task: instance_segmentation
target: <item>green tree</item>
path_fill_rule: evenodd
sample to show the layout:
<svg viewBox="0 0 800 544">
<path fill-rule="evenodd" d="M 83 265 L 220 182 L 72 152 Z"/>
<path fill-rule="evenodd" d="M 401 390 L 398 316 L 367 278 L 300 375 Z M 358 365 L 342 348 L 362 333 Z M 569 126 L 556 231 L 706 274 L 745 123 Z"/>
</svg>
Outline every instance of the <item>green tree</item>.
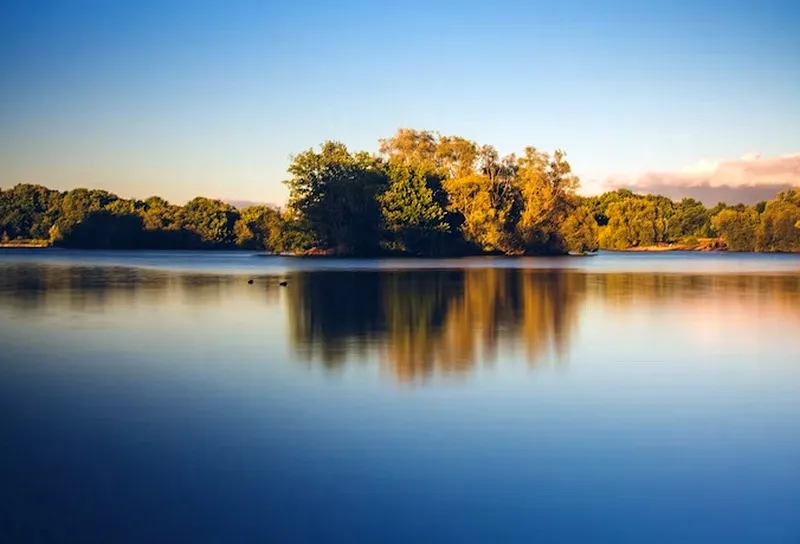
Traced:
<svg viewBox="0 0 800 544">
<path fill-rule="evenodd" d="M 413 168 L 402 163 L 391 162 L 387 167 L 388 187 L 378 198 L 390 248 L 418 255 L 439 254 L 446 250 L 443 244 L 451 230 L 446 209 L 447 196 L 442 188 L 441 179 L 436 175 L 419 168 Z"/>
<path fill-rule="evenodd" d="M 237 246 L 248 249 L 264 249 L 273 253 L 282 243 L 280 239 L 283 220 L 280 210 L 274 206 L 253 206 L 245 208 L 240 211 L 240 217 L 234 225 Z"/>
<path fill-rule="evenodd" d="M 318 153 L 311 149 L 294 157 L 288 171 L 293 177 L 286 181 L 289 191 L 289 207 L 297 213 L 300 219 L 306 221 L 312 230 L 318 247 L 339 254 L 355 254 L 360 255 L 373 253 L 379 250 L 381 214 L 376 197 L 386 186 L 386 177 L 380 162 L 366 153 L 351 154 L 343 144 L 335 142 L 325 142 Z"/>
<path fill-rule="evenodd" d="M 621 200 L 635 197 L 634 193 L 627 189 L 619 189 L 619 190 L 607 192 L 600 195 L 587 198 L 585 204 L 592 212 L 599 227 L 603 227 L 607 225 L 609 220 L 608 215 L 608 208 L 612 203 L 621 201 Z"/>
<path fill-rule="evenodd" d="M 56 224 L 60 233 L 65 241 L 73 239 L 71 232 L 78 225 L 84 221 L 92 214 L 105 210 L 115 201 L 119 199 L 117 196 L 107 191 L 82 188 L 78 188 L 66 192 L 60 202 Z M 81 239 L 87 235 L 81 233 Z"/>
<path fill-rule="evenodd" d="M 0 193 L 0 232 L 5 233 L 10 240 L 17 239 L 47 239 L 49 230 L 59 215 L 61 196 L 58 192 L 39 185 L 25 184 L 18 184 L 13 187 Z"/>
<path fill-rule="evenodd" d="M 735 251 L 753 251 L 755 247 L 757 239 L 757 232 L 759 225 L 759 218 L 757 212 L 753 209 L 740 210 L 731 208 L 728 208 L 721 211 L 712 218 L 712 226 L 715 231 L 718 232 L 730 250 Z"/>
<path fill-rule="evenodd" d="M 144 207 L 142 212 L 144 227 L 148 230 L 154 231 L 161 230 L 177 230 L 180 226 L 180 207 L 171 204 L 162 198 L 155 196 L 151 196 L 144 201 Z"/>
<path fill-rule="evenodd" d="M 800 220 L 800 206 L 796 205 L 791 198 L 782 198 L 768 202 L 761 217 L 758 233 L 757 247 L 758 251 L 779 252 L 789 252 L 800 251 L 800 230 L 794 227 Z"/>
<path fill-rule="evenodd" d="M 118 199 L 109 203 L 104 209 L 115 215 L 135 215 L 142 216 L 144 209 L 144 203 L 136 200 Z"/>
<path fill-rule="evenodd" d="M 183 228 L 197 235 L 201 244 L 206 247 L 219 248 L 233 245 L 235 239 L 234 226 L 238 217 L 238 212 L 231 206 L 219 200 L 210 199 L 203 197 L 196 197 L 185 205 L 180 212 L 180 223 Z"/>
<path fill-rule="evenodd" d="M 670 220 L 670 236 L 672 240 L 677 240 L 684 237 L 693 236 L 703 236 L 705 234 L 705 228 L 710 220 L 709 212 L 701 202 L 691 198 L 684 198 L 675 206 L 673 215 Z"/>
<path fill-rule="evenodd" d="M 316 238 L 312 227 L 308 221 L 292 210 L 286 210 L 280 215 L 281 227 L 275 238 L 270 240 L 269 244 L 269 248 L 276 253 L 301 253 L 306 252 L 314 248 L 316 243 Z"/>
<path fill-rule="evenodd" d="M 598 235 L 599 229 L 593 214 L 587 206 L 580 206 L 566 218 L 561 227 L 561 234 L 565 242 L 566 248 L 571 251 L 583 253 L 597 250 L 599 246 Z"/>
<path fill-rule="evenodd" d="M 659 228 L 658 221 L 658 213 L 655 202 L 638 196 L 632 196 L 610 203 L 607 209 L 608 223 L 601 231 L 599 243 L 601 248 L 621 250 L 633 247 L 648 246 L 655 244 L 658 239 Z"/>
</svg>

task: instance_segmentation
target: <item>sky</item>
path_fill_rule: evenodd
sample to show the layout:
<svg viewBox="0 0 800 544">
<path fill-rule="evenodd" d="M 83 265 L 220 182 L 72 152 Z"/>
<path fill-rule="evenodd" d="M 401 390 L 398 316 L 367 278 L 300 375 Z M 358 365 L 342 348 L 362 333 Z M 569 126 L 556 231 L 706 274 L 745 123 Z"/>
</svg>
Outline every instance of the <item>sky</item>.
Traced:
<svg viewBox="0 0 800 544">
<path fill-rule="evenodd" d="M 27 0 L 0 4 L 0 188 L 26 181 L 64 190 L 78 186 L 107 189 L 124 197 L 144 198 L 155 193 L 179 204 L 197 195 L 280 204 L 286 200 L 284 181 L 291 155 L 332 139 L 343 142 L 353 149 L 376 151 L 379 139 L 390 136 L 400 127 L 433 130 L 495 145 L 501 153 L 520 152 L 529 144 L 543 150 L 564 149 L 587 194 L 620 186 L 682 191 L 698 188 L 736 189 L 800 184 L 800 2 L 682 0 L 641 2 L 565 0 L 558 2 L 500 1 L 310 2 L 179 0 Z"/>
</svg>

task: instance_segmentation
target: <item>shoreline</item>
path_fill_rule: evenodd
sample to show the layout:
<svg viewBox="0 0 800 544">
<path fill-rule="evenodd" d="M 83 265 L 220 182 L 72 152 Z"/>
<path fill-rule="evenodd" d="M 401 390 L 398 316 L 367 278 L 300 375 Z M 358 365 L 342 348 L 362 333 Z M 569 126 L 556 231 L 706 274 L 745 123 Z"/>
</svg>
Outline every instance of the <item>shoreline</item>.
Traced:
<svg viewBox="0 0 800 544">
<path fill-rule="evenodd" d="M 682 251 L 697 252 L 724 252 L 728 250 L 721 248 L 705 248 L 698 246 L 676 245 L 671 246 L 649 246 L 635 247 L 615 250 L 609 249 L 603 251 L 613 252 L 628 253 L 656 252 L 657 253 Z"/>
<path fill-rule="evenodd" d="M 33 243 L 21 243 L 7 242 L 5 243 L 0 243 L 0 248 L 13 249 L 29 248 L 38 249 L 46 249 L 53 247 L 49 244 L 41 243 L 37 244 Z"/>
</svg>

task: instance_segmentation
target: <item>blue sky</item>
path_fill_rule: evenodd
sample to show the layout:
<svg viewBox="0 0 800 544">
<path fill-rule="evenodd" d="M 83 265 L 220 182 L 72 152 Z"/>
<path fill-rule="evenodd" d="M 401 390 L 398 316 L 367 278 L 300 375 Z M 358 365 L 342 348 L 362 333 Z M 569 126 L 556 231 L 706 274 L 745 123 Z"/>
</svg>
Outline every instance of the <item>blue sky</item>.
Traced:
<svg viewBox="0 0 800 544">
<path fill-rule="evenodd" d="M 0 4 L 0 187 L 30 181 L 61 189 L 82 186 L 107 188 L 123 196 L 161 195 L 178 203 L 197 195 L 282 203 L 289 155 L 333 138 L 358 149 L 376 150 L 377 140 L 404 126 L 456 134 L 494 145 L 504 154 L 531 145 L 548 150 L 563 148 L 588 189 L 610 176 L 677 170 L 703 159 L 734 159 L 753 152 L 771 156 L 800 152 L 800 4 L 788 1 L 692 1 L 434 2 L 430 0 L 385 3 L 343 0 L 339 2 L 105 1 L 29 0 Z"/>
</svg>

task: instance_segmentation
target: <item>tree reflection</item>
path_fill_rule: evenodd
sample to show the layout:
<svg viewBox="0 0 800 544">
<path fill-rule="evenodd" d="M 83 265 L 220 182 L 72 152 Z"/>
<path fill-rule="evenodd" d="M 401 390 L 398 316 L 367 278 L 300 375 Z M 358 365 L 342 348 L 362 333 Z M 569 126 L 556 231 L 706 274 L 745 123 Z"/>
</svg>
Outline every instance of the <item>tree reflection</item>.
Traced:
<svg viewBox="0 0 800 544">
<path fill-rule="evenodd" d="M 289 302 L 291 339 L 297 353 L 307 359 L 317 359 L 329 366 L 335 366 L 358 354 L 366 354 L 371 347 L 377 351 L 383 364 L 401 381 L 412 381 L 438 373 L 457 374 L 470 370 L 480 361 L 487 363 L 494 361 L 501 346 L 524 349 L 529 361 L 533 364 L 551 350 L 563 358 L 578 315 L 578 300 L 584 293 L 585 276 L 561 271 L 538 272 L 512 269 L 480 269 L 437 271 L 304 273 L 294 275 Z"/>
<path fill-rule="evenodd" d="M 384 330 L 384 318 L 381 312 L 381 292 L 379 274 L 370 272 L 358 273 L 332 271 L 323 273 L 295 274 L 289 281 L 288 295 L 289 299 L 289 335 L 298 355 L 309 360 L 318 359 L 327 366 L 334 367 L 363 352 L 370 343 L 371 339 Z"/>
<path fill-rule="evenodd" d="M 400 382 L 414 382 L 437 375 L 466 376 L 479 365 L 490 365 L 520 352 L 529 365 L 568 364 L 570 347 L 581 320 L 583 306 L 590 305 L 617 312 L 678 311 L 685 315 L 710 309 L 722 316 L 776 315 L 785 320 L 800 321 L 800 279 L 797 275 L 622 273 L 588 273 L 577 270 L 488 268 L 388 271 L 299 271 L 289 274 L 287 288 L 278 287 L 279 277 L 263 277 L 248 286 L 245 276 L 184 273 L 137 268 L 86 266 L 57 266 L 26 263 L 0 266 L 0 307 L 35 316 L 54 308 L 95 313 L 131 308 L 136 304 L 163 305 L 220 306 L 230 298 L 264 303 L 263 312 L 273 312 L 285 304 L 289 343 L 297 357 L 336 369 L 351 361 L 380 361 L 381 369 Z M 264 332 L 260 320 L 253 320 L 253 336 Z M 238 307 L 230 305 L 226 311 L 235 313 Z"/>
<path fill-rule="evenodd" d="M 166 297 L 177 296 L 186 304 L 199 305 L 218 304 L 237 291 L 247 289 L 248 297 L 260 292 L 267 304 L 277 302 L 279 294 L 277 283 L 263 280 L 256 286 L 247 286 L 241 276 L 185 273 L 128 267 L 94 266 L 63 266 L 26 263 L 0 266 L 0 307 L 8 306 L 20 311 L 40 312 L 50 307 L 68 307 L 74 311 L 103 313 L 111 305 L 131 305 L 136 303 L 163 304 Z"/>
<path fill-rule="evenodd" d="M 314 272 L 296 273 L 291 281 L 288 302 L 291 342 L 298 356 L 334 367 L 372 353 L 399 382 L 412 382 L 439 374 L 464 375 L 480 364 L 491 364 L 504 353 L 521 349 L 530 365 L 548 362 L 565 364 L 585 301 L 623 310 L 651 306 L 657 311 L 670 305 L 745 302 L 745 311 L 764 304 L 790 312 L 795 319 L 800 318 L 800 277 L 785 275 L 716 275 L 641 273 L 587 273 L 578 271 L 487 268 L 479 269 L 428 271 Z"/>
</svg>

